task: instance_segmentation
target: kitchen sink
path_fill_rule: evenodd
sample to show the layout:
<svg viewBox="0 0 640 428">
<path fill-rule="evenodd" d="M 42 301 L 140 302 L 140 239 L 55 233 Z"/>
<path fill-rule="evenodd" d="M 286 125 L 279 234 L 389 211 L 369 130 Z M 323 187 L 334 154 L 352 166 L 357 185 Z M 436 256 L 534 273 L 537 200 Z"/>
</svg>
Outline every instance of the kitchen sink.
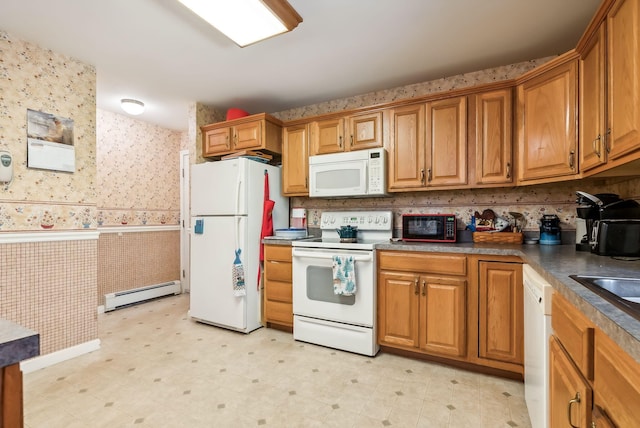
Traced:
<svg viewBox="0 0 640 428">
<path fill-rule="evenodd" d="M 640 321 L 640 278 L 623 278 L 595 276 L 571 275 L 569 277 L 583 285 L 636 318 Z"/>
</svg>

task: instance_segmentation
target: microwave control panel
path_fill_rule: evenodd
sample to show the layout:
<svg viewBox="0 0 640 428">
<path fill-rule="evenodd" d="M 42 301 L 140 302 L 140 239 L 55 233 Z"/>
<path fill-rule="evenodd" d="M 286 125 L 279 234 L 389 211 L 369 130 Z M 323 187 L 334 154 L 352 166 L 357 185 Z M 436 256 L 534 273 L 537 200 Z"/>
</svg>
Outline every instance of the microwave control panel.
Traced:
<svg viewBox="0 0 640 428">
<path fill-rule="evenodd" d="M 384 165 L 385 165 L 385 150 L 371 150 L 369 153 L 368 169 L 369 167 L 368 176 L 368 193 L 371 195 L 381 195 L 386 193 L 386 177 Z"/>
</svg>

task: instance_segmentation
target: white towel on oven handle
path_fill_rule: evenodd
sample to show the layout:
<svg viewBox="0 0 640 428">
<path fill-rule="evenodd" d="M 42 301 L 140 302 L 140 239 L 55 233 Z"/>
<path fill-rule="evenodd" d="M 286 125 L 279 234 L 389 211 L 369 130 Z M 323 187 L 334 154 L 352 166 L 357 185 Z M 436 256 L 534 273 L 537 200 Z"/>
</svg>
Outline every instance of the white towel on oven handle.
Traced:
<svg viewBox="0 0 640 428">
<path fill-rule="evenodd" d="M 357 289 L 356 287 L 355 272 L 355 261 L 354 256 L 334 255 L 332 264 L 333 270 L 333 282 L 334 294 L 339 295 L 350 296 L 355 294 Z"/>
</svg>

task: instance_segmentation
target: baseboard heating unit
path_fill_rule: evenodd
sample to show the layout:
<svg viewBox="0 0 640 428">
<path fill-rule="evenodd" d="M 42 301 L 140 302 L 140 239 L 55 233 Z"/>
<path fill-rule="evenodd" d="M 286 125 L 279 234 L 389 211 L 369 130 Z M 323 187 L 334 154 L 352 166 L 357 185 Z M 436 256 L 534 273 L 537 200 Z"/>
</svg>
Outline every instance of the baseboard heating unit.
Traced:
<svg viewBox="0 0 640 428">
<path fill-rule="evenodd" d="M 181 293 L 181 285 L 180 281 L 172 281 L 114 293 L 105 294 L 105 312 L 114 310 L 121 307 L 148 300 L 173 294 L 175 295 Z"/>
</svg>

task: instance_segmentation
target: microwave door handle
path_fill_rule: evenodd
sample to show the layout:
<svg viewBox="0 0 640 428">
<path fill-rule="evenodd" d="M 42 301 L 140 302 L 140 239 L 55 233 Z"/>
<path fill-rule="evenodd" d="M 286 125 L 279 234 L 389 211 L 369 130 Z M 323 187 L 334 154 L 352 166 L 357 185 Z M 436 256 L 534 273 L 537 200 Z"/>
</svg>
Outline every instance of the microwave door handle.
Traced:
<svg viewBox="0 0 640 428">
<path fill-rule="evenodd" d="M 293 253 L 293 257 L 305 257 L 319 259 L 332 259 L 334 254 L 319 253 L 308 251 L 301 251 L 297 250 Z M 354 256 L 354 261 L 371 261 L 373 258 L 373 254 L 365 256 Z M 343 253 L 336 253 L 337 255 L 341 255 Z"/>
</svg>

